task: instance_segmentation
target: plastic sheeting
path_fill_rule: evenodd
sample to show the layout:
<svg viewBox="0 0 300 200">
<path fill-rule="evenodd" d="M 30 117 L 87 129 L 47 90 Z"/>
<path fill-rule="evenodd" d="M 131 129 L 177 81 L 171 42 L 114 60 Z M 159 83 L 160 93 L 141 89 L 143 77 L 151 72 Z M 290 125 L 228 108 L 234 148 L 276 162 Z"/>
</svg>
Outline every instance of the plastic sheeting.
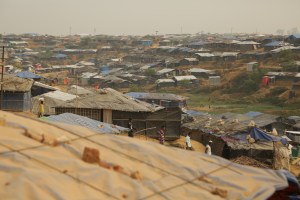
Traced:
<svg viewBox="0 0 300 200">
<path fill-rule="evenodd" d="M 262 169 L 238 165 L 222 158 L 185 150 L 166 147 L 157 143 L 142 141 L 136 139 L 106 134 L 96 134 L 92 131 L 82 127 L 65 126 L 64 130 L 53 125 L 27 118 L 0 111 L 0 116 L 13 123 L 18 123 L 26 128 L 29 133 L 44 134 L 45 137 L 52 137 L 58 134 L 65 135 L 72 140 L 54 147 L 46 145 L 24 135 L 25 130 L 15 127 L 0 126 L 0 182 L 4 188 L 0 192 L 1 199 L 20 199 L 24 200 L 35 199 L 139 199 L 208 199 L 212 200 L 227 199 L 235 200 L 239 199 L 267 199 L 277 190 L 285 189 L 288 185 L 286 177 L 281 171 Z M 82 152 L 85 147 L 91 147 L 99 150 L 101 160 L 120 166 L 128 171 L 139 171 L 142 176 L 140 181 L 118 172 L 101 167 L 96 164 L 90 164 L 81 160 Z"/>
<path fill-rule="evenodd" d="M 250 132 L 250 136 L 256 140 L 263 141 L 279 141 L 283 144 L 287 144 L 287 140 L 283 138 L 279 137 L 277 137 L 270 135 L 266 133 L 262 130 L 255 127 L 253 128 L 252 128 Z"/>
</svg>

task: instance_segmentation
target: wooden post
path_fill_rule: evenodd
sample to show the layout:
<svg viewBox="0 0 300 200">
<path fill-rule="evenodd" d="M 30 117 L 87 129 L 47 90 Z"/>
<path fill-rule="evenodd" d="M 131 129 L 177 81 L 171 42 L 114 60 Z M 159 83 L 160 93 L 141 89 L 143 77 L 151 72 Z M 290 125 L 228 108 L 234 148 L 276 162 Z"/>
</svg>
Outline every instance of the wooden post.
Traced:
<svg viewBox="0 0 300 200">
<path fill-rule="evenodd" d="M 1 86 L 1 90 L 0 105 L 0 110 L 2 110 L 2 107 L 3 103 L 2 105 L 3 99 L 3 86 L 4 82 L 3 84 L 4 69 L 4 45 L 2 48 L 2 61 L 1 65 L 2 63 L 1 69 L 2 67 L 1 79 L 1 83 L 0 81 Z"/>
</svg>

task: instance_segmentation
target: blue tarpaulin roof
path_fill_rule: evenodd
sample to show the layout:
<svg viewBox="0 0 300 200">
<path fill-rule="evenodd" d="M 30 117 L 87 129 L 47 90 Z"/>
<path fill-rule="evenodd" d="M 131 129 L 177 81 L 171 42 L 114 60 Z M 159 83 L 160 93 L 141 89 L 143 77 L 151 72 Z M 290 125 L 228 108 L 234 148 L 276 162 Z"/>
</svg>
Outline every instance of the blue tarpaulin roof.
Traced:
<svg viewBox="0 0 300 200">
<path fill-rule="evenodd" d="M 252 128 L 250 132 L 250 136 L 256 140 L 263 141 L 281 141 L 283 145 L 284 144 L 287 144 L 287 140 L 280 137 L 273 136 L 266 133 L 262 130 L 255 127 L 253 128 Z"/>
<path fill-rule="evenodd" d="M 100 122 L 96 120 L 91 119 L 87 117 L 81 116 L 75 114 L 69 113 L 62 113 L 64 114 L 57 115 L 53 115 L 48 117 L 44 117 L 43 119 L 48 121 L 64 123 L 72 125 L 77 125 L 85 127 L 91 129 L 96 132 L 101 133 L 108 133 L 110 134 L 119 133 L 123 131 L 127 131 L 128 129 L 123 127 L 117 126 L 111 124 Z"/>
<path fill-rule="evenodd" d="M 300 38 L 300 34 L 292 34 L 294 35 L 290 35 L 289 38 L 292 37 L 298 39 Z"/>
<path fill-rule="evenodd" d="M 264 113 L 252 111 L 250 111 L 245 114 L 245 115 L 249 117 L 255 117 L 260 115 Z"/>
<path fill-rule="evenodd" d="M 268 46 L 272 47 L 276 46 L 274 47 L 282 45 L 282 42 L 280 41 L 273 41 L 263 46 Z"/>
<path fill-rule="evenodd" d="M 137 99 L 140 98 L 146 98 L 149 94 L 150 93 L 136 92 L 131 92 L 126 94 L 132 97 Z"/>
<path fill-rule="evenodd" d="M 19 72 L 15 75 L 18 77 L 23 78 L 33 79 L 37 79 L 42 78 L 42 77 L 31 72 L 25 71 L 21 71 L 23 72 Z"/>
<path fill-rule="evenodd" d="M 51 57 L 59 59 L 66 58 L 67 58 L 67 55 L 65 54 L 57 54 Z"/>
</svg>

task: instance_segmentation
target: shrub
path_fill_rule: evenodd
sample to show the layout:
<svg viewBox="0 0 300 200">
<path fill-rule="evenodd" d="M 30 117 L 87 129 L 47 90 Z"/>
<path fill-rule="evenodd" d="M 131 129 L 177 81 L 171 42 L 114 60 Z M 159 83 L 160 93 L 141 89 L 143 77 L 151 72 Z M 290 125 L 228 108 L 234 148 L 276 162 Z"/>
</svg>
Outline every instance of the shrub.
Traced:
<svg viewBox="0 0 300 200">
<path fill-rule="evenodd" d="M 153 69 L 148 68 L 150 69 L 145 70 L 144 74 L 147 76 L 154 76 L 156 73 L 157 72 Z"/>
<path fill-rule="evenodd" d="M 260 99 L 260 102 L 271 104 L 279 106 L 283 106 L 283 103 L 278 97 L 274 96 L 270 96 Z"/>
<path fill-rule="evenodd" d="M 270 90 L 270 94 L 273 96 L 277 96 L 288 90 L 287 88 L 283 87 L 277 87 L 275 88 L 274 88 Z"/>
<path fill-rule="evenodd" d="M 231 82 L 231 86 L 229 89 L 228 87 L 222 92 L 235 93 L 248 93 L 250 94 L 257 91 L 258 90 L 260 86 L 261 78 L 263 76 L 263 72 L 258 68 L 258 71 L 250 73 L 242 73 L 235 77 Z"/>
<path fill-rule="evenodd" d="M 131 86 L 129 91 L 132 92 L 139 92 L 140 90 L 139 86 L 137 85 L 133 85 Z"/>
</svg>

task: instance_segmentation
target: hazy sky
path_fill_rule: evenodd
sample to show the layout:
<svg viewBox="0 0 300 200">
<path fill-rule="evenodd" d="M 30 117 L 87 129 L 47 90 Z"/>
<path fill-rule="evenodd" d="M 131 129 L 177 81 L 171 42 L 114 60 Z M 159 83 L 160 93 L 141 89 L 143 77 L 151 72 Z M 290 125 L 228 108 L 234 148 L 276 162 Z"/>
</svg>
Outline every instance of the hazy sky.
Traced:
<svg viewBox="0 0 300 200">
<path fill-rule="evenodd" d="M 243 32 L 254 33 L 276 33 L 276 30 L 280 28 L 286 31 L 296 27 L 300 30 L 300 0 L 0 0 L 0 33 L 36 33 L 58 35 L 69 35 L 71 26 L 72 34 L 78 33 L 99 34 L 111 34 L 115 35 L 130 34 L 138 35 L 153 34 L 158 30 L 158 34 L 175 33 L 196 33 L 201 31 L 215 33 Z"/>
</svg>

